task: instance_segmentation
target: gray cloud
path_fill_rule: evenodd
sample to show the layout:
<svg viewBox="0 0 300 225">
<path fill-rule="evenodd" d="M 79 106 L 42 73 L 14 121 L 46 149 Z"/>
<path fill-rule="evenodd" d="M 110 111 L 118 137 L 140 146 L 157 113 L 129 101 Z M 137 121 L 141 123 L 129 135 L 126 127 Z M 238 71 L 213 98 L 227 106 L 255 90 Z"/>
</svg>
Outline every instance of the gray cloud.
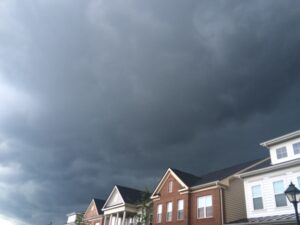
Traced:
<svg viewBox="0 0 300 225">
<path fill-rule="evenodd" d="M 179 1 L 47 1 L 37 2 L 1 1 L 0 6 L 0 89 L 0 191 L 5 194 L 0 197 L 0 210 L 3 215 L 24 221 L 29 224 L 46 224 L 52 219 L 57 225 L 63 222 L 65 213 L 85 209 L 92 197 L 105 198 L 115 183 L 142 188 L 146 186 L 153 188 L 161 174 L 170 166 L 197 173 L 202 173 L 235 163 L 265 156 L 267 152 L 257 146 L 260 141 L 298 129 L 299 101 L 299 35 L 298 22 L 300 18 L 299 3 L 292 1 L 191 1 L 187 2 Z"/>
</svg>

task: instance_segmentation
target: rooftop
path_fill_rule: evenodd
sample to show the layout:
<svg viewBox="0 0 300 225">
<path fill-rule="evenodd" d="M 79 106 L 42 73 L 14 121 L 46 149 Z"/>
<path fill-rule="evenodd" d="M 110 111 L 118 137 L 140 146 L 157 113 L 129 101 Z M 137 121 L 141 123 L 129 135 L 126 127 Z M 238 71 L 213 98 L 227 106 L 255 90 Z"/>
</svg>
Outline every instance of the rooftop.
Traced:
<svg viewBox="0 0 300 225">
<path fill-rule="evenodd" d="M 171 168 L 174 173 L 188 186 L 191 187 L 201 185 L 212 182 L 222 180 L 230 176 L 242 171 L 255 164 L 258 163 L 264 159 L 257 159 L 259 160 L 254 160 L 246 162 L 233 166 L 225 168 L 205 174 L 198 176 L 176 169 Z"/>
</svg>

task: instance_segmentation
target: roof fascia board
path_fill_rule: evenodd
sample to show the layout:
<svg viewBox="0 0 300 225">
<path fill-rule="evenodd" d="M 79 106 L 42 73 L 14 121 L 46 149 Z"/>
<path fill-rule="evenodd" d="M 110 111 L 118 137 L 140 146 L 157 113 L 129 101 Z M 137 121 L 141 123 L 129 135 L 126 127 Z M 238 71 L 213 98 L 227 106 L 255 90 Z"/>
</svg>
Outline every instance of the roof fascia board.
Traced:
<svg viewBox="0 0 300 225">
<path fill-rule="evenodd" d="M 157 198 L 157 191 L 158 193 L 161 189 L 163 185 L 169 176 L 171 175 L 186 189 L 188 189 L 188 187 L 176 174 L 171 168 L 169 168 L 164 175 L 160 181 L 156 188 L 151 196 L 151 199 Z"/>
<path fill-rule="evenodd" d="M 272 165 L 272 166 L 255 170 L 239 174 L 238 177 L 243 178 L 252 176 L 257 175 L 264 173 L 275 171 L 280 169 L 284 169 L 288 167 L 292 167 L 295 166 L 300 165 L 300 159 L 299 159 L 292 161 L 288 162 L 284 162 L 279 164 Z"/>
<path fill-rule="evenodd" d="M 281 136 L 264 142 L 260 143 L 261 146 L 269 148 L 267 147 L 269 147 L 273 145 L 278 144 L 291 139 L 293 138 L 300 137 L 300 130 L 284 135 Z"/>
<path fill-rule="evenodd" d="M 215 186 L 213 185 L 217 186 L 219 184 L 219 180 L 217 180 L 215 181 L 199 185 L 194 186 L 189 189 L 194 190 L 203 188 L 211 186 Z"/>
<path fill-rule="evenodd" d="M 222 179 L 221 181 L 220 179 L 220 183 L 221 183 L 225 186 L 230 186 L 223 183 L 223 181 L 227 179 L 229 179 L 230 182 L 230 179 L 235 178 L 240 178 L 239 174 L 241 174 L 245 171 L 254 167 L 257 165 L 259 165 L 259 164 L 264 162 L 270 159 L 270 157 L 268 157 L 255 163 L 243 169 L 242 169 L 231 175 Z"/>
<path fill-rule="evenodd" d="M 121 203 L 122 204 L 118 204 L 110 207 L 105 208 L 105 210 L 103 207 L 102 211 L 106 211 L 112 209 L 125 206 L 125 204 Z"/>
<path fill-rule="evenodd" d="M 84 218 L 86 214 L 86 212 L 88 212 L 94 202 L 95 206 L 96 205 L 94 199 L 92 199 L 92 201 L 90 203 L 88 207 L 84 213 Z M 96 206 L 96 208 L 97 208 L 97 207 Z M 98 213 L 98 210 L 97 211 Z M 98 214 L 99 216 L 99 213 Z"/>
</svg>

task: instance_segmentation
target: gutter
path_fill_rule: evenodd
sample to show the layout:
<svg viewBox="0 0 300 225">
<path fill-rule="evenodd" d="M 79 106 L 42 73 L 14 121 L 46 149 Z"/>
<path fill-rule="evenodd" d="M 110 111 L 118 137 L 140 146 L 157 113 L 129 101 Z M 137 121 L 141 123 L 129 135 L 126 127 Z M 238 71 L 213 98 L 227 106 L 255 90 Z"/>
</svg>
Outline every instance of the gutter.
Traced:
<svg viewBox="0 0 300 225">
<path fill-rule="evenodd" d="M 212 186 L 218 186 L 220 183 L 218 179 L 217 181 L 215 181 L 199 185 L 191 187 L 190 190 L 194 190 L 207 187 Z"/>
</svg>

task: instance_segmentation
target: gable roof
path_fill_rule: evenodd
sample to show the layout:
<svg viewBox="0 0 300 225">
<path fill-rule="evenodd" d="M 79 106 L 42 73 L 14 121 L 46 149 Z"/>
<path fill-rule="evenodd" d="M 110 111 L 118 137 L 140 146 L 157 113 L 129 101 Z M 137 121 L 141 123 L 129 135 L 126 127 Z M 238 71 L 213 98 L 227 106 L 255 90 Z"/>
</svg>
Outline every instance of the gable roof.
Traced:
<svg viewBox="0 0 300 225">
<path fill-rule="evenodd" d="M 145 193 L 144 191 L 139 190 L 131 188 L 118 185 L 116 185 L 116 186 L 120 193 L 125 203 L 134 204 L 136 204 L 140 202 L 142 197 Z"/>
<path fill-rule="evenodd" d="M 226 178 L 234 175 L 247 169 L 257 165 L 265 159 L 257 159 L 259 160 L 254 160 L 235 165 L 230 167 L 219 170 L 198 176 L 177 169 L 169 168 L 159 183 L 152 195 L 152 199 L 154 197 L 160 189 L 158 189 L 162 186 L 163 182 L 167 177 L 168 173 L 173 172 L 180 181 L 186 185 L 186 188 L 190 188 L 210 183 L 215 181 L 216 182 L 222 180 Z"/>
<path fill-rule="evenodd" d="M 151 198 L 155 198 L 157 194 L 160 190 L 167 178 L 171 175 L 178 181 L 180 185 L 184 187 L 184 189 L 188 189 L 188 185 L 182 180 L 184 180 L 187 182 L 198 178 L 194 178 L 195 176 L 191 174 L 181 171 L 175 169 L 169 168 L 165 173 L 164 175 L 160 180 L 154 191 L 151 196 Z M 177 174 L 181 175 L 181 179 Z M 177 171 L 177 173 L 174 172 Z"/>
<path fill-rule="evenodd" d="M 88 207 L 84 213 L 84 217 L 86 217 L 86 216 L 93 204 L 95 204 L 96 210 L 98 215 L 99 215 L 103 214 L 102 209 L 103 206 L 105 202 L 105 200 L 93 198 L 90 203 Z"/>
<path fill-rule="evenodd" d="M 184 183 L 185 184 L 190 187 L 197 183 L 201 178 L 197 176 L 180 170 L 172 168 L 170 168 Z"/>
<path fill-rule="evenodd" d="M 125 204 L 139 204 L 142 199 L 143 196 L 146 192 L 132 188 L 126 187 L 119 185 L 115 185 L 112 191 L 106 201 L 103 205 L 102 210 L 106 210 L 107 209 L 110 207 L 122 206 Z M 107 207 L 107 205 L 112 197 L 114 192 L 118 191 L 116 192 L 118 192 L 121 198 L 122 201 L 123 202 L 117 205 Z"/>
</svg>

